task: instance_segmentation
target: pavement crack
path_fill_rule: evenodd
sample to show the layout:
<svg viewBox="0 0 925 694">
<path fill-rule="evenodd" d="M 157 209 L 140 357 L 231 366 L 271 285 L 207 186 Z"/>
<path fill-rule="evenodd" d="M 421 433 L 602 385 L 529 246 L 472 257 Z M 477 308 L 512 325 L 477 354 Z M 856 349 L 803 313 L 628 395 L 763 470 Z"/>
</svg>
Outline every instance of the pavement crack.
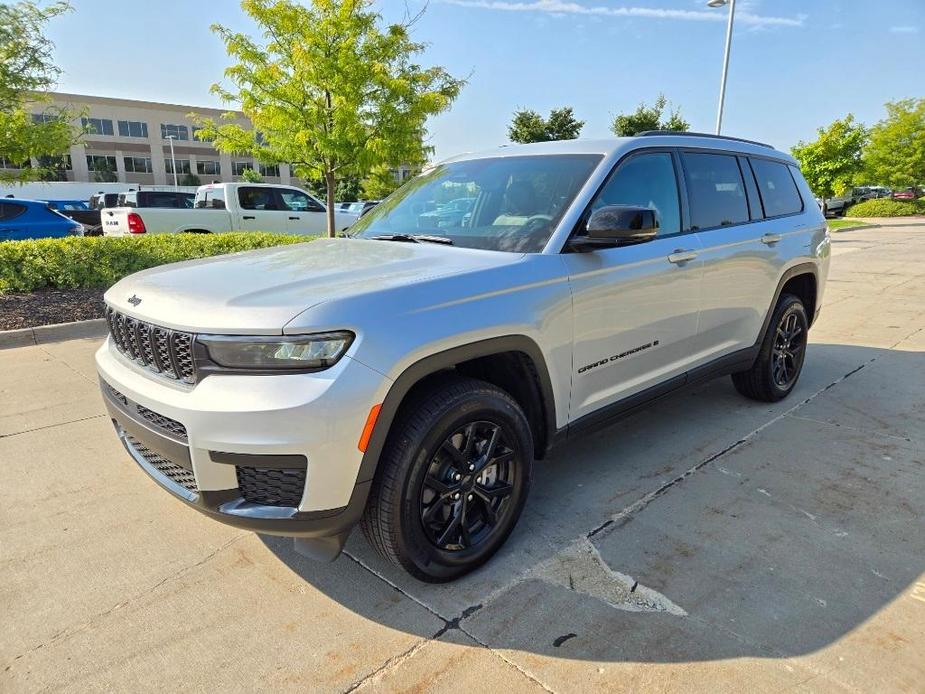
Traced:
<svg viewBox="0 0 925 694">
<path fill-rule="evenodd" d="M 0 439 L 12 437 L 44 430 L 67 425 L 106 417 L 106 414 L 98 414 L 71 420 L 42 426 L 15 432 L 0 434 Z"/>
<path fill-rule="evenodd" d="M 91 616 L 79 625 L 62 629 L 56 632 L 48 639 L 30 648 L 13 658 L 5 669 L 9 670 L 12 663 L 36 651 L 72 637 L 86 630 L 99 621 L 119 610 L 143 598 L 167 583 L 176 579 L 201 566 L 242 538 L 250 536 L 252 533 L 241 533 L 214 550 L 204 557 L 192 564 L 181 568 L 142 591 Z"/>
</svg>

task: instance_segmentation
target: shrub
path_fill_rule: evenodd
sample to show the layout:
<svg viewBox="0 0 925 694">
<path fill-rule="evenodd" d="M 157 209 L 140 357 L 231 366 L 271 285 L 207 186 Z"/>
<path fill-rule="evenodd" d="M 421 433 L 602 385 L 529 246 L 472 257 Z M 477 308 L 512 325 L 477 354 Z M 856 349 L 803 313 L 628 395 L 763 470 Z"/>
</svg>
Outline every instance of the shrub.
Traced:
<svg viewBox="0 0 925 694">
<path fill-rule="evenodd" d="M 307 241 L 311 237 L 255 232 L 220 234 L 168 234 L 139 237 L 78 237 L 0 242 L 0 292 L 26 292 L 44 288 L 106 288 L 127 275 L 151 267 L 184 260 Z"/>
<path fill-rule="evenodd" d="M 854 205 L 846 210 L 845 215 L 852 217 L 895 217 L 925 214 L 925 198 L 913 201 L 904 201 L 882 198 L 868 200 Z"/>
</svg>

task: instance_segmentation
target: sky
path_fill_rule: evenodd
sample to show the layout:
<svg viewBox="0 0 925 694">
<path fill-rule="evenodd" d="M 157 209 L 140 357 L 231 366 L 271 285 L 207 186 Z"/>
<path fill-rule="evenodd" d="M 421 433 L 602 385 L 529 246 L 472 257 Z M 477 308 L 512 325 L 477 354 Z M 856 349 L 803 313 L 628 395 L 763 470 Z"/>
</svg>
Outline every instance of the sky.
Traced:
<svg viewBox="0 0 925 694">
<path fill-rule="evenodd" d="M 427 126 L 436 161 L 462 152 L 489 149 L 508 142 L 507 127 L 515 109 L 530 108 L 545 114 L 552 108 L 570 105 L 585 123 L 582 138 L 607 137 L 613 117 L 664 94 L 696 131 L 714 131 L 728 8 L 709 9 L 705 0 L 423 0 L 377 0 L 375 7 L 389 23 L 427 9 L 413 29 L 413 38 L 429 45 L 419 62 L 440 66 L 469 81 L 450 111 L 433 118 Z M 726 100 L 723 134 L 764 141 L 786 151 L 799 140 L 812 139 L 817 128 L 849 113 L 868 125 L 882 118 L 885 101 L 925 96 L 925 0 L 737 0 Z M 221 42 L 209 27 L 214 21 L 255 36 L 260 32 L 233 0 L 202 3 L 189 0 L 70 0 L 75 11 L 53 21 L 48 33 L 56 45 L 56 61 L 62 69 L 58 91 L 205 106 L 224 106 L 208 90 L 230 63 Z"/>
</svg>

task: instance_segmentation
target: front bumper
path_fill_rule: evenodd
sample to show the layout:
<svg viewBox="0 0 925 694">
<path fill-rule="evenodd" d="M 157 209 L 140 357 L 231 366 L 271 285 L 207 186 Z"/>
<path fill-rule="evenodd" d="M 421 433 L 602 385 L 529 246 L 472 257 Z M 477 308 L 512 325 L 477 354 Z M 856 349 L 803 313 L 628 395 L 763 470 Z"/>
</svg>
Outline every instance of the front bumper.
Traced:
<svg viewBox="0 0 925 694">
<path fill-rule="evenodd" d="M 370 408 L 388 387 L 388 379 L 347 357 L 330 370 L 315 374 L 268 376 L 209 376 L 194 387 L 181 387 L 145 373 L 127 361 L 107 341 L 96 355 L 103 399 L 120 440 L 136 463 L 163 488 L 191 507 L 223 523 L 257 532 L 301 538 L 334 538 L 337 550 L 362 514 L 371 481 L 357 479 L 362 455 L 356 445 Z M 252 503 L 243 489 L 242 470 L 284 476 L 287 482 L 299 480 L 300 489 L 288 487 L 290 502 Z"/>
</svg>

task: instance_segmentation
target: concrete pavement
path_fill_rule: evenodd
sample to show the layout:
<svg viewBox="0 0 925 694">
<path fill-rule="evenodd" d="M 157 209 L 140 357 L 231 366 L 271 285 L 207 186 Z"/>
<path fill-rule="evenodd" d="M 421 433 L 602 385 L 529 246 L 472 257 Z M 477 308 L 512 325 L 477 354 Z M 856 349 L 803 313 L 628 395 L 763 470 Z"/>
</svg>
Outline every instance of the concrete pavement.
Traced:
<svg viewBox="0 0 925 694">
<path fill-rule="evenodd" d="M 925 229 L 895 226 L 834 234 L 832 273 L 800 383 L 790 398 L 773 406 L 749 402 L 736 395 L 727 378 L 683 392 L 538 464 L 534 489 L 520 524 L 502 552 L 485 568 L 451 586 L 422 585 L 381 561 L 357 532 L 335 564 L 315 564 L 293 553 L 290 541 L 237 531 L 207 520 L 165 495 L 131 463 L 113 435 L 98 394 L 92 363 L 93 339 L 0 350 L 0 611 L 5 616 L 0 648 L 0 691 L 196 690 L 200 689 L 311 691 L 680 691 L 922 691 L 925 687 L 925 269 Z"/>
</svg>

